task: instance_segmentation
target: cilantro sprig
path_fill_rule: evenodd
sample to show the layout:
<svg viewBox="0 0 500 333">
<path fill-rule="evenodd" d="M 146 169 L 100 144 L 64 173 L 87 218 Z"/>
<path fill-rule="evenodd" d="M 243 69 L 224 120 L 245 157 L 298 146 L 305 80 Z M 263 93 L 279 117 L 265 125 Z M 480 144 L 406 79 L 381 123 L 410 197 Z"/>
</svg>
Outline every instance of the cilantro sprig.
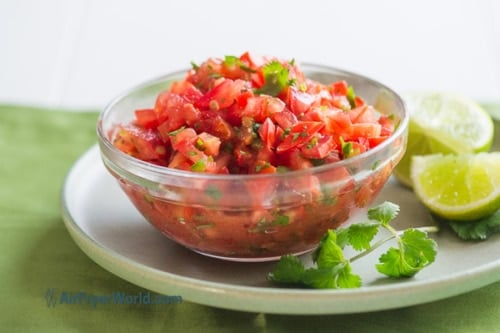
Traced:
<svg viewBox="0 0 500 333">
<path fill-rule="evenodd" d="M 448 225 L 451 229 L 460 239 L 468 241 L 482 241 L 486 240 L 491 236 L 496 233 L 500 233 L 500 209 L 493 214 L 489 216 L 482 218 L 478 220 L 468 221 L 464 221 L 446 220 L 437 216 L 434 216 L 434 219 L 438 222 L 444 225 Z"/>
<path fill-rule="evenodd" d="M 385 202 L 368 210 L 368 217 L 369 221 L 353 224 L 348 227 L 335 230 L 328 230 L 313 253 L 312 258 L 316 266 L 308 268 L 296 257 L 291 255 L 282 256 L 272 272 L 268 276 L 271 281 L 280 284 L 322 289 L 329 288 L 356 288 L 362 285 L 362 278 L 353 272 L 351 263 L 367 255 L 388 241 L 395 240 L 397 245 L 390 248 L 380 256 L 376 268 L 380 273 L 393 278 L 403 278 L 412 277 L 426 267 L 434 262 L 437 252 L 437 243 L 428 236 L 427 232 L 435 232 L 439 229 L 435 226 L 416 228 L 411 228 L 400 231 L 395 230 L 389 223 L 399 214 L 399 206 L 390 202 Z M 389 232 L 389 236 L 371 244 L 381 228 Z M 353 258 L 346 258 L 343 251 L 348 245 L 358 252 Z"/>
<path fill-rule="evenodd" d="M 281 63 L 277 61 L 272 61 L 262 67 L 264 79 L 264 85 L 260 88 L 255 90 L 255 94 L 264 94 L 269 95 L 274 97 L 280 94 L 287 87 L 295 84 L 295 80 L 289 78 L 289 69 Z"/>
</svg>

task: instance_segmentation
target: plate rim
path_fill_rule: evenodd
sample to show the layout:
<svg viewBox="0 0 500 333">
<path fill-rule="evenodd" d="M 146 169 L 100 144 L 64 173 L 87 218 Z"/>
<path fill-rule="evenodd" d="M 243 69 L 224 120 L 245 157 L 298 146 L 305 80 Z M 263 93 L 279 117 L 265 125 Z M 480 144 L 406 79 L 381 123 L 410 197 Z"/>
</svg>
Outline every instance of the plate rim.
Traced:
<svg viewBox="0 0 500 333">
<path fill-rule="evenodd" d="M 85 161 L 99 157 L 99 149 L 97 143 L 82 154 L 71 167 L 64 180 L 60 195 L 60 209 L 64 223 L 72 238 L 84 253 L 106 270 L 121 278 L 146 289 L 163 294 L 177 293 L 183 300 L 224 309 L 279 314 L 311 315 L 326 314 L 342 314 L 394 309 L 439 300 L 468 292 L 500 280 L 500 259 L 470 269 L 445 276 L 412 282 L 410 286 L 396 282 L 388 284 L 372 286 L 364 286 L 355 289 L 323 290 L 246 286 L 209 281 L 177 274 L 151 267 L 119 253 L 99 242 L 82 229 L 72 214 L 66 200 L 71 179 Z M 377 297 L 379 302 L 366 302 Z M 380 297 L 384 297 L 384 302 L 380 305 Z"/>
</svg>

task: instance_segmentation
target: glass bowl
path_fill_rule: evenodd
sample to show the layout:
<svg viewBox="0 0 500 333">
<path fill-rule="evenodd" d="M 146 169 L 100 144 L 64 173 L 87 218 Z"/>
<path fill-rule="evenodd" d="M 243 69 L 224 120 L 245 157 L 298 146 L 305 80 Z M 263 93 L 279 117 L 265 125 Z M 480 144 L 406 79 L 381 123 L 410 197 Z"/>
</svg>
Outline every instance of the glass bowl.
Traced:
<svg viewBox="0 0 500 333">
<path fill-rule="evenodd" d="M 406 148 L 408 117 L 403 100 L 395 92 L 378 82 L 363 76 L 334 68 L 304 63 L 302 69 L 307 77 L 323 83 L 346 80 L 364 100 L 382 113 L 394 116 L 398 124 L 392 136 L 376 147 L 356 156 L 338 162 L 301 170 L 270 174 L 248 175 L 222 175 L 190 172 L 158 166 L 139 160 L 120 151 L 112 144 L 113 129 L 120 124 L 128 123 L 134 119 L 134 110 L 151 107 L 159 93 L 168 88 L 171 83 L 184 78 L 186 71 L 174 72 L 142 84 L 113 100 L 101 113 L 97 125 L 98 137 L 103 163 L 144 218 L 171 240 L 192 250 L 205 255 L 233 261 L 262 261 L 275 260 L 286 254 L 300 254 L 314 249 L 325 232 L 348 223 L 351 217 L 368 208 L 376 198 L 404 153 Z"/>
</svg>

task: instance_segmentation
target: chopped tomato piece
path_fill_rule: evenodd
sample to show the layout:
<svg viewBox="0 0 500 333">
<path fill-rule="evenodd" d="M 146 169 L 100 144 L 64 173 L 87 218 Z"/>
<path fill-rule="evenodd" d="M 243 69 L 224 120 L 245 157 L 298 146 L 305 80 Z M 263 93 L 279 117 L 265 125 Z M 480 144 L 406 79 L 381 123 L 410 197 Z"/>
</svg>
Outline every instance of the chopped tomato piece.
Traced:
<svg viewBox="0 0 500 333">
<path fill-rule="evenodd" d="M 288 104 L 291 110 L 295 115 L 300 116 L 305 114 L 310 108 L 315 101 L 316 100 L 315 96 L 307 92 L 303 92 L 292 86 L 288 89 L 288 100 L 289 98 Z"/>
<path fill-rule="evenodd" d="M 274 147 L 276 142 L 276 126 L 272 121 L 270 118 L 266 118 L 262 124 L 259 128 L 258 132 L 260 137 L 267 148 L 270 149 Z"/>
<path fill-rule="evenodd" d="M 219 138 L 215 136 L 205 132 L 201 132 L 197 137 L 195 141 L 195 144 L 196 148 L 204 152 L 205 154 L 213 156 L 217 156 L 219 154 L 219 150 L 221 142 Z"/>
<path fill-rule="evenodd" d="M 136 122 L 138 126 L 149 129 L 149 128 L 153 128 L 157 127 L 159 122 L 158 119 L 156 112 L 152 109 L 139 109 L 135 111 Z"/>
<path fill-rule="evenodd" d="M 300 147 L 308 142 L 312 137 L 324 127 L 324 123 L 319 122 L 307 121 L 302 121 L 293 126 L 290 131 L 285 137 L 283 141 L 277 148 L 277 152 L 283 152 L 292 148 L 296 147 Z"/>
</svg>

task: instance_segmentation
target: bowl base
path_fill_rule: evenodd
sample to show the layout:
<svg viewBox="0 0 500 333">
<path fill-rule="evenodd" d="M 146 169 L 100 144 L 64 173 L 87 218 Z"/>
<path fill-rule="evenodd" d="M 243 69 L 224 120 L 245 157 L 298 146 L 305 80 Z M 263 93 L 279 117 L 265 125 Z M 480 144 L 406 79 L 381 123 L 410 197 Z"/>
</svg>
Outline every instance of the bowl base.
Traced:
<svg viewBox="0 0 500 333">
<path fill-rule="evenodd" d="M 227 261 L 240 262 L 264 262 L 277 261 L 281 259 L 281 255 L 276 256 L 264 257 L 246 257 L 224 256 L 207 253 L 199 250 L 188 248 L 193 252 L 209 257 Z M 289 254 L 291 255 L 298 256 L 305 254 L 314 250 L 316 246 L 311 248 L 303 251 Z"/>
</svg>

